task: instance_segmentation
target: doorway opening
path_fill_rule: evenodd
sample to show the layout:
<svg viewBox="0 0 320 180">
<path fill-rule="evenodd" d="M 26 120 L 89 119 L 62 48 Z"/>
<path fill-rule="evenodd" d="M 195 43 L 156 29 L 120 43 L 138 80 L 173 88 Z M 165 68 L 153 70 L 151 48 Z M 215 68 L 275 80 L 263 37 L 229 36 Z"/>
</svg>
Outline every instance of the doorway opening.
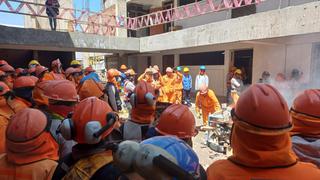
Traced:
<svg viewBox="0 0 320 180">
<path fill-rule="evenodd" d="M 165 73 L 167 67 L 169 67 L 173 68 L 174 66 L 174 55 L 165 55 L 162 57 L 163 63 L 163 73 Z"/>
<path fill-rule="evenodd" d="M 248 49 L 250 50 L 235 50 L 233 54 L 234 63 L 233 65 L 238 68 L 236 69 L 241 69 L 243 77 L 243 81 L 244 85 L 247 85 L 252 84 L 252 80 L 253 64 L 253 49 Z"/>
</svg>

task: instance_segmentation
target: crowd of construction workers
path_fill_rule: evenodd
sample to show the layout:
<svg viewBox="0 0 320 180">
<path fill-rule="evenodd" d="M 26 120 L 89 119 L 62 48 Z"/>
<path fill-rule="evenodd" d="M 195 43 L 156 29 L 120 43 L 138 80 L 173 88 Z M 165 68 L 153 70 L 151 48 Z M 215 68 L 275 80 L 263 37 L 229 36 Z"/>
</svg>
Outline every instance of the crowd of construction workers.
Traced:
<svg viewBox="0 0 320 180">
<path fill-rule="evenodd" d="M 79 61 L 73 60 L 68 68 L 64 70 L 59 59 L 51 61 L 51 67 L 45 67 L 35 60 L 31 60 L 28 67 L 14 69 L 6 60 L 0 60 L 0 180 L 83 179 L 185 179 L 240 180 L 245 179 L 316 180 L 320 179 L 320 89 L 309 89 L 301 92 L 295 97 L 292 107 L 288 107 L 287 103 L 277 89 L 266 83 L 253 84 L 240 94 L 241 80 L 241 71 L 236 70 L 230 81 L 230 93 L 234 101 L 231 117 L 233 124 L 230 140 L 233 153 L 228 159 L 215 161 L 205 170 L 199 162 L 199 158 L 193 149 L 193 137 L 197 135 L 195 117 L 190 109 L 192 105 L 191 94 L 193 87 L 188 67 L 167 68 L 163 76 L 158 66 L 149 67 L 139 76 L 131 69 L 122 64 L 119 70 L 110 68 L 106 72 L 106 79 L 101 79 L 92 67 L 83 68 Z M 202 112 L 203 124 L 208 125 L 208 115 L 221 110 L 220 103 L 213 90 L 208 88 L 209 80 L 205 66 L 201 66 L 195 81 L 195 104 L 197 109 Z M 155 117 L 158 103 L 168 104 L 159 117 Z M 119 117 L 122 111 L 128 111 L 128 118 Z"/>
</svg>

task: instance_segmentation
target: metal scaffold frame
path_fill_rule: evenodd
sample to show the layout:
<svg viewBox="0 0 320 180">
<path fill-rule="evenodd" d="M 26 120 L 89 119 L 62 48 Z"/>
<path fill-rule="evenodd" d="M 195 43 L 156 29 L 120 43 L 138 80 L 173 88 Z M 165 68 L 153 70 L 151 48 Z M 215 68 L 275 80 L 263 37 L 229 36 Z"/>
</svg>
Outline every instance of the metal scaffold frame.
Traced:
<svg viewBox="0 0 320 180">
<path fill-rule="evenodd" d="M 146 15 L 130 18 L 123 16 L 107 15 L 107 14 L 92 12 L 87 9 L 81 10 L 76 10 L 76 9 L 60 7 L 60 13 L 55 19 L 65 20 L 73 23 L 74 27 L 82 32 L 87 33 L 101 34 L 105 35 L 110 29 L 123 28 L 130 30 L 136 30 L 173 22 L 205 14 L 231 9 L 237 8 L 260 3 L 266 0 L 222 0 L 218 3 L 213 0 L 203 0 L 190 4 L 173 8 L 155 12 Z M 23 1 L 21 0 L 0 0 L 0 12 L 24 15 L 47 18 L 46 11 L 46 5 L 37 3 Z"/>
</svg>

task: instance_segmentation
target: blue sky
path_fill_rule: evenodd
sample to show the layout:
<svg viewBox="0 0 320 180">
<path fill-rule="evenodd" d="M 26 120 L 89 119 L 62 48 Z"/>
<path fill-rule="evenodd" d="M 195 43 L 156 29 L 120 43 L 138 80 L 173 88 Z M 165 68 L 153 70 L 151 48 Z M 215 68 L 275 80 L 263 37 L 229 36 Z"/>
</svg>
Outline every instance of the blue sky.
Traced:
<svg viewBox="0 0 320 180">
<path fill-rule="evenodd" d="M 23 26 L 24 24 L 24 16 L 22 15 L 6 13 L 1 13 L 0 11 L 0 24 L 12 25 L 17 26 Z M 89 0 L 90 6 L 90 10 L 93 11 L 97 12 L 100 11 L 101 4 L 101 0 Z M 83 6 L 83 0 L 74 0 L 74 7 L 81 10 Z M 5 5 L 3 3 L 0 7 L 1 10 L 7 10 Z M 17 6 L 17 4 L 11 3 L 14 8 L 18 7 Z M 59 0 L 61 1 L 63 0 Z"/>
</svg>

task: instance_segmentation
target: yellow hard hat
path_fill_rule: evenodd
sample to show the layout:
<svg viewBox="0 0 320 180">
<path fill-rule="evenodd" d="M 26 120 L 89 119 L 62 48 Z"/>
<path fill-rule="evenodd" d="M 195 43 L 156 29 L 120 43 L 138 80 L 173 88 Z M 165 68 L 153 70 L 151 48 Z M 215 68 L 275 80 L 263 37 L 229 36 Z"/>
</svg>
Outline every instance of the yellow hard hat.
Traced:
<svg viewBox="0 0 320 180">
<path fill-rule="evenodd" d="M 122 64 L 120 68 L 120 70 L 127 70 L 127 66 L 123 64 Z"/>
<path fill-rule="evenodd" d="M 183 72 L 189 72 L 189 68 L 188 67 L 184 67 Z"/>
<path fill-rule="evenodd" d="M 71 65 L 81 65 L 80 61 L 76 60 L 72 60 L 70 64 Z"/>
<path fill-rule="evenodd" d="M 242 74 L 242 71 L 240 69 L 236 69 L 238 70 L 235 70 L 235 74 Z"/>
<path fill-rule="evenodd" d="M 40 63 L 36 60 L 31 60 L 29 63 L 29 65 L 40 65 Z"/>
</svg>

